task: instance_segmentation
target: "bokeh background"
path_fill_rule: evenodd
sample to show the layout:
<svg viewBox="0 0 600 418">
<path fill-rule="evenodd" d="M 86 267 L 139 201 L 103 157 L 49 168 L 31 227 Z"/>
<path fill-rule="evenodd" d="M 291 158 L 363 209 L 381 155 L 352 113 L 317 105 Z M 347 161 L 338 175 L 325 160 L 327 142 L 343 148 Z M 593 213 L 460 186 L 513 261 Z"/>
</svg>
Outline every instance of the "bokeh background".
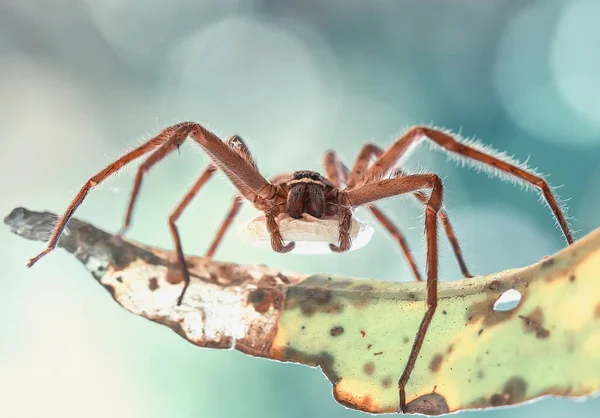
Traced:
<svg viewBox="0 0 600 418">
<path fill-rule="evenodd" d="M 0 212 L 4 217 L 15 206 L 62 212 L 81 185 L 98 170 L 163 127 L 188 119 L 203 123 L 224 138 L 236 132 L 245 138 L 265 175 L 293 169 L 320 169 L 323 152 L 334 147 L 349 165 L 364 142 L 371 140 L 387 147 L 406 126 L 424 123 L 460 131 L 537 166 L 568 202 L 572 225 L 579 237 L 600 225 L 600 29 L 598 0 L 483 1 L 247 0 L 102 0 L 0 0 Z M 116 305 L 73 258 L 58 250 L 28 271 L 24 263 L 44 246 L 12 236 L 3 225 L 0 229 L 0 417 L 363 417 L 363 413 L 347 410 L 332 400 L 330 383 L 317 369 L 256 359 L 235 352 L 200 349 L 182 340 L 168 329 L 129 314 Z M 565 244 L 548 211 L 534 194 L 447 161 L 445 155 L 422 148 L 411 160 L 409 168 L 440 172 L 446 183 L 446 205 L 474 274 L 530 264 L 560 249 Z M 298 273 L 324 271 L 391 280 L 412 280 L 408 267 L 392 239 L 373 222 L 376 232 L 371 244 L 357 253 L 312 256 L 284 255 L 247 247 L 231 231 L 217 254 L 219 259 L 243 263 L 265 263 Z M 144 243 L 172 248 L 166 217 L 208 161 L 191 143 L 160 164 L 146 177 L 129 236 Z M 222 175 L 207 185 L 179 222 L 185 248 L 189 253 L 203 254 L 230 203 L 234 189 Z M 134 172 L 128 169 L 91 193 L 76 215 L 114 233 L 122 224 Z M 466 416 L 505 417 L 594 417 L 600 414 L 600 398 L 584 401 L 546 399 L 513 409 L 462 413 Z M 381 205 L 407 236 L 422 269 L 424 258 L 422 208 L 406 199 L 390 199 Z M 443 281 L 461 277 L 446 240 L 441 237 Z M 257 214 L 246 206 L 236 224 Z M 358 217 L 372 221 L 368 213 L 359 210 Z"/>
</svg>

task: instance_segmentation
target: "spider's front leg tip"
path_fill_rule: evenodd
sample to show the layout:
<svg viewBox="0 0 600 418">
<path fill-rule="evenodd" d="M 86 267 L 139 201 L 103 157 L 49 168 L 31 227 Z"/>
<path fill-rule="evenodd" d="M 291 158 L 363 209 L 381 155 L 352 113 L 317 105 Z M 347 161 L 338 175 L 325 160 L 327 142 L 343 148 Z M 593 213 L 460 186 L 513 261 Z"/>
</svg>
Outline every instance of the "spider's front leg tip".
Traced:
<svg viewBox="0 0 600 418">
<path fill-rule="evenodd" d="M 26 265 L 29 268 L 31 268 L 34 264 L 51 251 L 51 249 L 46 249 L 34 257 L 29 260 Z"/>
<path fill-rule="evenodd" d="M 399 410 L 398 412 L 402 414 L 407 414 L 408 411 L 404 394 L 402 394 L 400 395 L 399 406 Z"/>
</svg>

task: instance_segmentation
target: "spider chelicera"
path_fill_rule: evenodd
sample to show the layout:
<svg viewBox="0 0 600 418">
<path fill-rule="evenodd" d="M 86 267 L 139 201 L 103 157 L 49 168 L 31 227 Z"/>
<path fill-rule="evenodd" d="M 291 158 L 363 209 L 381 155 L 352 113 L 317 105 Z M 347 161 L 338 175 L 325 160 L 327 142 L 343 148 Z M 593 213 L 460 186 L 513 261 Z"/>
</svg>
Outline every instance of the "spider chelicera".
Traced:
<svg viewBox="0 0 600 418">
<path fill-rule="evenodd" d="M 410 377 L 437 305 L 438 258 L 437 221 L 441 220 L 464 277 L 472 277 L 466 266 L 458 243 L 446 213 L 442 208 L 443 184 L 436 174 L 408 174 L 396 167 L 420 141 L 426 139 L 452 155 L 473 162 L 482 167 L 537 188 L 551 209 L 568 243 L 574 242 L 566 219 L 550 188 L 545 180 L 522 165 L 472 142 L 460 141 L 449 133 L 423 126 L 410 128 L 385 151 L 373 144 L 366 144 L 360 152 L 351 171 L 342 163 L 334 151 L 326 152 L 324 160 L 326 176 L 307 170 L 297 171 L 289 175 L 279 175 L 269 181 L 261 175 L 246 145 L 238 135 L 225 142 L 197 123 L 185 122 L 167 128 L 144 144 L 126 154 L 89 179 L 81 189 L 59 221 L 46 249 L 29 261 L 29 267 L 54 249 L 70 218 L 92 188 L 130 162 L 154 150 L 138 169 L 124 225 L 119 236 L 129 228 L 135 202 L 145 173 L 158 162 L 181 145 L 189 136 L 202 147 L 213 161 L 201 175 L 169 217 L 169 224 L 185 283 L 178 301 L 180 306 L 190 280 L 176 222 L 185 208 L 218 168 L 223 171 L 238 191 L 231 208 L 206 255 L 213 256 L 225 232 L 231 224 L 245 198 L 264 214 L 272 249 L 283 254 L 294 249 L 295 242 L 284 243 L 276 219 L 281 214 L 300 219 L 305 213 L 317 218 L 330 217 L 339 220 L 339 240 L 337 244 L 328 244 L 332 252 L 344 252 L 351 248 L 350 230 L 353 211 L 364 204 L 399 243 L 417 279 L 422 280 L 402 234 L 372 202 L 411 192 L 425 207 L 427 309 L 417 332 L 407 364 L 398 382 L 400 411 L 406 412 L 405 386 Z"/>
</svg>

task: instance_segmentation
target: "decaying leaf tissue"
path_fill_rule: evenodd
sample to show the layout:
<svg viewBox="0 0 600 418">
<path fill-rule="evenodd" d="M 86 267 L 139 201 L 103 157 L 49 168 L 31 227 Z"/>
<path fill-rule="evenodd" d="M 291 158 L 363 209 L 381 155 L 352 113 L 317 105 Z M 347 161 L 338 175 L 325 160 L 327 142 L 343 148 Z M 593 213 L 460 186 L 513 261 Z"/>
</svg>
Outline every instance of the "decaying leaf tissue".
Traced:
<svg viewBox="0 0 600 418">
<path fill-rule="evenodd" d="M 335 399 L 348 407 L 374 413 L 398 411 L 398 380 L 423 314 L 425 293 L 423 283 L 394 283 L 325 275 L 300 276 L 265 267 L 222 263 L 193 256 L 186 257 L 191 273 L 191 283 L 181 307 L 176 304 L 183 284 L 174 253 L 128 241 L 117 243 L 111 235 L 74 218 L 59 245 L 75 255 L 118 303 L 131 312 L 167 326 L 192 343 L 203 347 L 234 348 L 250 355 L 320 366 L 333 385 Z M 406 387 L 408 412 L 435 415 L 462 410 L 515 404 L 546 395 L 576 397 L 592 395 L 600 390 L 600 230 L 596 230 L 562 251 L 531 266 L 476 278 L 440 283 L 438 308 L 422 348 L 421 357 Z M 28 239 L 43 240 L 47 238 L 47 224 L 56 215 L 17 208 L 4 220 L 13 232 Z M 503 294 L 512 289 L 518 290 L 522 296 L 519 305 L 511 310 L 495 310 L 494 305 Z"/>
</svg>

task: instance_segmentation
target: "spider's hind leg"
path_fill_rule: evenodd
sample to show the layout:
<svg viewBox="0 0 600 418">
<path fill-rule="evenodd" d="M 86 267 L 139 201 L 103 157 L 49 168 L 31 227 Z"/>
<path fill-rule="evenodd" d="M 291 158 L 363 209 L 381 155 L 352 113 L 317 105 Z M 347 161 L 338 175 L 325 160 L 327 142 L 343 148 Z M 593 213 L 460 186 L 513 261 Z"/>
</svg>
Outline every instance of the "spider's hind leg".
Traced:
<svg viewBox="0 0 600 418">
<path fill-rule="evenodd" d="M 470 163 L 475 163 L 483 166 L 494 174 L 508 176 L 522 183 L 537 188 L 551 210 L 566 240 L 569 245 L 573 243 L 573 236 L 566 217 L 550 187 L 544 178 L 525 166 L 486 147 L 482 147 L 471 141 L 464 141 L 444 131 L 424 126 L 418 126 L 410 129 L 395 141 L 367 170 L 366 177 L 377 177 L 378 174 L 387 172 L 390 168 L 396 166 L 400 160 L 406 157 L 416 144 L 426 140 L 453 156 Z"/>
</svg>

